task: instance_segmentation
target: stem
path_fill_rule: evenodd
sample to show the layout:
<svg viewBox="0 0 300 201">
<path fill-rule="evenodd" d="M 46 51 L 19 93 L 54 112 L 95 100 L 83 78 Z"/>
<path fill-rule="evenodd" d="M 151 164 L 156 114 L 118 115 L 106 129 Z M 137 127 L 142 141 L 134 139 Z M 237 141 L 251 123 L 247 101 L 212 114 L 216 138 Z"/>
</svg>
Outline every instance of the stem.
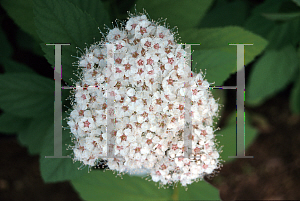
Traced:
<svg viewBox="0 0 300 201">
<path fill-rule="evenodd" d="M 176 188 L 175 186 L 173 192 L 172 196 L 172 200 L 174 201 L 178 201 L 179 189 L 180 188 L 176 186 Z"/>
</svg>

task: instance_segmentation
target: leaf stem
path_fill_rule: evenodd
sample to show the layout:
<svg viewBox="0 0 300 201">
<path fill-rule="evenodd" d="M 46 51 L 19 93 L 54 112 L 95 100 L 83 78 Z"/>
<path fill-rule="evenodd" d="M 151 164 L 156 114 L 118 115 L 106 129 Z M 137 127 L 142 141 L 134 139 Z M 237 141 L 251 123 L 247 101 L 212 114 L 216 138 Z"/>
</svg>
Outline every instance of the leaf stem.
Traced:
<svg viewBox="0 0 300 201">
<path fill-rule="evenodd" d="M 179 189 L 178 185 L 177 187 L 176 185 L 173 191 L 172 198 L 173 201 L 178 201 Z"/>
</svg>

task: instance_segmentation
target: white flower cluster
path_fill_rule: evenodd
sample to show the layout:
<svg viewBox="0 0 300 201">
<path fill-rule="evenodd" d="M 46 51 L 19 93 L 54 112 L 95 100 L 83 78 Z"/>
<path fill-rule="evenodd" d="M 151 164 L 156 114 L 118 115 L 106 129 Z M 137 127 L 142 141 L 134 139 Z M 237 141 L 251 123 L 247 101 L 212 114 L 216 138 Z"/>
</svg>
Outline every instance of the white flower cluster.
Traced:
<svg viewBox="0 0 300 201">
<path fill-rule="evenodd" d="M 91 46 L 79 60 L 79 65 L 82 69 L 82 78 L 76 85 L 73 107 L 68 123 L 75 138 L 74 155 L 74 160 L 81 161 L 86 165 L 93 166 L 100 160 L 108 160 L 107 164 L 110 169 L 120 172 L 136 169 L 147 169 L 151 171 L 152 180 L 164 185 L 179 182 L 184 186 L 204 177 L 204 174 L 209 174 L 220 165 L 219 155 L 214 139 L 213 118 L 218 115 L 218 105 L 208 89 L 209 83 L 204 81 L 201 73 L 191 76 L 191 70 L 187 68 L 185 59 L 188 55 L 181 46 L 175 42 L 174 35 L 165 27 L 148 20 L 145 15 L 131 16 L 127 22 L 125 28 L 115 28 L 109 31 L 104 41 Z M 191 143 L 191 155 L 186 158 L 184 154 L 186 149 L 184 141 L 185 117 L 185 107 L 186 99 L 191 102 L 190 114 L 191 118 L 191 133 L 187 136 Z M 113 44 L 114 49 L 113 56 L 113 65 L 109 67 L 108 62 L 112 55 L 106 44 Z M 186 98 L 186 88 L 191 90 L 191 100 Z M 109 107 L 108 96 L 113 96 L 113 107 Z M 107 157 L 109 149 L 113 150 L 114 158 Z M 112 132 L 108 133 L 109 127 L 113 128 Z M 107 88 L 108 84 L 113 87 Z"/>
</svg>

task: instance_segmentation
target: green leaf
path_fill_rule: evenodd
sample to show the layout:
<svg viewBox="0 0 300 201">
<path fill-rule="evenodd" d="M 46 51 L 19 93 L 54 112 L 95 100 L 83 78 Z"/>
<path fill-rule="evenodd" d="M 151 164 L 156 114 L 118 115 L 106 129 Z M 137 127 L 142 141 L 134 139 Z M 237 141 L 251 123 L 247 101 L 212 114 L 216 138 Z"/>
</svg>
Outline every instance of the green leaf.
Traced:
<svg viewBox="0 0 300 201">
<path fill-rule="evenodd" d="M 3 65 L 5 72 L 10 73 L 14 73 L 18 72 L 23 73 L 35 73 L 35 71 L 24 64 L 17 62 L 13 60 L 8 59 L 3 62 Z"/>
<path fill-rule="evenodd" d="M 285 21 L 290 20 L 296 18 L 300 16 L 300 12 L 295 12 L 297 13 L 262 13 L 262 17 L 263 16 L 267 19 L 277 21 L 275 20 L 280 21 Z"/>
<path fill-rule="evenodd" d="M 76 46 L 84 50 L 85 43 L 89 44 L 94 43 L 94 37 L 96 41 L 100 41 L 101 37 L 98 28 L 99 26 L 95 20 L 88 14 L 84 12 L 69 1 L 49 0 L 38 1 L 40 0 L 34 0 L 34 6 L 35 22 L 38 29 L 38 34 L 44 43 L 40 45 L 45 53 L 45 56 L 49 63 L 54 67 L 55 58 L 54 51 L 54 46 L 46 46 L 45 43 L 69 43 L 72 45 L 66 46 L 62 46 L 62 77 L 64 81 L 70 84 L 71 83 L 70 78 L 74 78 L 73 71 L 77 70 L 77 67 L 71 65 L 77 60 L 70 55 L 77 56 Z M 104 15 L 103 8 L 99 7 L 98 12 Z"/>
<path fill-rule="evenodd" d="M 44 181 L 48 183 L 53 182 L 57 182 L 80 178 L 84 175 L 88 173 L 88 168 L 84 168 L 83 170 L 78 170 L 80 163 L 78 162 L 73 163 L 73 160 L 70 158 L 45 158 L 45 156 L 54 156 L 54 148 L 58 149 L 62 148 L 62 156 L 67 156 L 72 154 L 72 150 L 67 150 L 67 145 L 71 145 L 71 139 L 69 130 L 62 130 L 62 144 L 58 144 L 54 145 L 54 124 L 47 130 L 46 135 L 43 142 L 42 150 L 40 156 L 40 168 L 42 177 Z M 65 120 L 62 120 L 63 127 L 67 127 L 67 124 Z M 62 113 L 62 119 L 66 118 L 66 113 Z"/>
<path fill-rule="evenodd" d="M 12 56 L 13 50 L 10 43 L 9 42 L 3 30 L 0 27 L 0 42 L 1 46 L 0 51 L 1 56 L 0 59 L 0 63 L 2 63 L 6 60 Z"/>
<path fill-rule="evenodd" d="M 158 189 L 154 182 L 150 181 L 145 181 L 144 179 L 126 174 L 121 176 L 123 179 L 115 176 L 111 171 L 107 171 L 103 172 L 98 170 L 94 170 L 88 174 L 83 177 L 71 181 L 73 186 L 84 200 L 95 201 L 100 199 L 107 200 L 171 200 L 174 193 L 172 188 L 163 189 Z M 180 200 L 189 200 L 220 199 L 218 195 L 218 190 L 203 181 L 201 181 L 188 186 L 188 190 L 186 192 L 184 187 L 177 187 L 178 192 L 176 193 Z"/>
<path fill-rule="evenodd" d="M 300 79 L 298 79 L 295 83 L 291 93 L 291 97 L 290 102 L 291 111 L 296 114 L 299 114 L 300 112 Z"/>
<path fill-rule="evenodd" d="M 277 24 L 267 36 L 268 42 L 269 40 L 269 45 L 266 49 L 281 49 L 288 44 L 291 44 L 295 46 L 300 40 L 300 36 L 299 38 L 300 32 L 300 28 L 299 30 L 300 24 L 300 19 L 299 17 L 292 20 L 279 24 Z"/>
<path fill-rule="evenodd" d="M 281 48 L 287 44 L 290 43 L 294 45 L 299 41 L 299 37 L 300 31 L 299 27 L 300 25 L 300 17 L 294 17 L 292 12 L 299 13 L 299 9 L 295 10 L 292 8 L 296 8 L 292 3 L 291 1 L 287 0 L 281 0 L 275 1 L 271 0 L 267 0 L 256 8 L 253 11 L 252 18 L 251 16 L 245 25 L 245 28 L 250 30 L 266 38 L 269 42 L 268 49 Z M 264 13 L 290 13 L 286 16 L 270 15 L 269 18 L 292 18 L 287 21 L 276 22 L 268 19 L 264 16 L 263 17 Z"/>
<path fill-rule="evenodd" d="M 276 0 L 278 1 L 271 0 L 267 0 L 260 4 L 255 8 L 253 10 L 251 15 L 246 22 L 244 26 L 244 28 L 262 36 L 262 37 L 266 37 L 273 28 L 275 26 L 275 22 L 267 19 L 261 15 L 263 13 L 270 12 L 278 12 L 282 3 L 286 1 L 287 0 Z"/>
<path fill-rule="evenodd" d="M 296 4 L 298 4 L 296 5 L 300 7 L 300 0 L 291 0 Z"/>
<path fill-rule="evenodd" d="M 236 156 L 236 112 L 234 112 L 230 116 L 226 127 L 215 133 L 222 136 L 216 136 L 216 140 L 220 141 L 219 146 L 225 146 L 221 149 L 224 151 L 220 154 L 221 158 L 227 162 L 231 161 L 235 158 L 228 158 L 228 156 Z M 251 145 L 257 134 L 257 133 L 256 129 L 251 126 L 248 113 L 246 111 L 245 116 L 245 151 L 249 145 Z"/>
<path fill-rule="evenodd" d="M 215 82 L 215 85 L 218 86 L 222 85 L 225 80 L 229 77 L 231 73 L 235 73 L 237 70 L 236 61 L 237 47 L 229 44 L 254 44 L 251 46 L 245 46 L 245 66 L 249 63 L 258 55 L 263 51 L 267 44 L 267 41 L 261 37 L 257 35 L 245 30 L 241 27 L 229 26 L 230 27 L 218 28 L 192 29 L 186 31 L 181 34 L 182 40 L 184 43 L 201 44 L 200 46 L 191 46 L 196 51 L 192 54 L 193 62 L 197 62 L 196 70 L 202 69 L 203 73 L 205 68 L 207 71 L 206 79 L 210 82 Z"/>
<path fill-rule="evenodd" d="M 257 62 L 254 66 L 254 68 L 250 75 L 248 87 L 246 87 L 246 103 L 255 105 L 260 104 L 266 99 L 274 95 L 279 91 L 283 89 L 294 79 L 294 75 L 297 68 L 298 63 L 297 56 L 295 48 L 289 45 L 279 50 L 268 50 Z"/>
<path fill-rule="evenodd" d="M 8 113 L 4 113 L 0 115 L 0 133 L 14 134 L 20 131 L 24 130 L 30 121 L 30 120 L 25 118 L 21 118 L 17 116 Z"/>
<path fill-rule="evenodd" d="M 53 113 L 53 94 L 54 84 L 53 80 L 44 77 L 37 74 L 27 73 L 6 73 L 1 75 L 0 76 L 0 106 L 3 111 L 10 113 L 17 116 L 24 117 L 30 117 L 41 118 L 52 111 Z"/>
<path fill-rule="evenodd" d="M 21 144 L 27 147 L 30 154 L 32 155 L 36 154 L 40 154 L 43 148 L 43 142 L 48 130 L 49 130 L 50 126 L 53 126 L 54 118 L 53 120 L 53 115 L 48 115 L 42 118 L 36 118 L 31 120 L 33 121 L 29 122 L 28 121 L 29 125 L 28 128 L 23 130 L 18 133 L 18 139 Z"/>
<path fill-rule="evenodd" d="M 39 56 L 44 57 L 44 53 L 41 48 L 40 44 L 41 40 L 39 39 L 38 41 L 33 38 L 32 36 L 25 32 L 20 29 L 17 31 L 16 38 L 16 43 L 18 46 L 18 48 L 23 49 L 26 51 L 29 51 Z"/>
<path fill-rule="evenodd" d="M 186 192 L 184 188 L 185 187 L 178 187 L 179 189 L 179 200 L 220 200 L 219 194 L 219 190 L 214 187 L 210 184 L 202 180 L 202 181 L 197 182 L 187 186 L 188 188 Z"/>
<path fill-rule="evenodd" d="M 141 0 L 136 1 L 136 7 L 139 12 L 142 12 L 143 7 L 149 15 L 150 15 L 151 19 L 157 20 L 159 18 L 167 18 L 167 23 L 169 23 L 171 28 L 177 25 L 179 33 L 189 28 L 197 27 L 196 26 L 204 16 L 209 7 L 213 4 L 213 0 L 200 0 L 202 1 L 194 0 L 185 1 L 175 0 L 163 0 L 155 1 Z"/>
<path fill-rule="evenodd" d="M 208 82 L 213 83 L 215 83 L 211 85 L 219 86 L 223 85 L 224 82 L 229 78 L 230 74 L 236 71 L 236 54 L 227 52 L 220 50 L 216 49 L 213 49 L 209 50 L 195 50 L 195 51 L 192 55 L 193 61 L 193 65 L 196 65 L 197 72 L 198 72 L 200 68 L 204 73 L 205 69 L 207 69 L 205 77 L 208 81 Z M 231 48 L 235 48 L 237 47 L 233 47 Z"/>
<path fill-rule="evenodd" d="M 36 28 L 34 23 L 33 6 L 33 1 L 31 0 L 25 0 L 27 1 L 21 0 L 1 0 L 0 2 L 2 6 L 6 11 L 8 14 L 21 29 L 32 36 L 37 40 L 39 41 L 39 38 L 36 32 Z"/>
<path fill-rule="evenodd" d="M 300 112 L 300 82 L 299 75 L 300 71 L 299 73 L 300 63 L 300 46 L 297 51 L 298 59 L 298 75 L 297 79 L 294 84 L 291 94 L 290 104 L 291 110 L 294 113 L 299 114 Z"/>
<path fill-rule="evenodd" d="M 87 1 L 77 0 L 67 0 L 72 3 L 83 11 L 87 13 L 93 18 L 94 18 L 97 23 L 100 27 L 101 30 L 104 25 L 105 24 L 109 25 L 111 23 L 107 12 L 104 8 L 104 5 L 101 0 L 91 0 Z M 99 10 L 100 7 L 100 12 Z"/>
<path fill-rule="evenodd" d="M 199 28 L 208 28 L 234 25 L 237 26 L 242 26 L 245 20 L 246 20 L 246 16 L 249 9 L 249 6 L 247 1 L 237 0 L 238 1 L 229 2 L 225 1 L 221 0 L 223 1 L 216 1 L 216 5 L 204 16 L 200 23 L 200 24 Z"/>
<path fill-rule="evenodd" d="M 93 170 L 88 174 L 82 177 L 75 180 L 75 179 L 70 181 L 73 186 L 84 200 L 94 201 L 99 200 L 100 197 L 103 200 L 167 200 L 171 197 L 172 193 L 172 189 L 158 189 L 154 182 L 151 181 L 149 182 L 139 177 L 133 176 L 129 176 L 128 174 L 122 175 L 123 179 L 114 175 L 112 171 L 107 171 L 103 172 L 100 170 Z"/>
</svg>

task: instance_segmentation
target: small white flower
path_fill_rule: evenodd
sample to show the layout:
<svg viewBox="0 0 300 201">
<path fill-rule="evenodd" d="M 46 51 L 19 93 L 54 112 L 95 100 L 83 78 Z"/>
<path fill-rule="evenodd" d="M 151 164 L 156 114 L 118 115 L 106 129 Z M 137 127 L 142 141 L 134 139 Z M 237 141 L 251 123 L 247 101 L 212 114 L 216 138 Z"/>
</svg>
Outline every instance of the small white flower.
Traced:
<svg viewBox="0 0 300 201">
<path fill-rule="evenodd" d="M 163 184 L 170 184 L 179 182 L 184 186 L 202 177 L 206 173 L 211 173 L 219 163 L 219 155 L 214 142 L 214 130 L 212 126 L 213 118 L 217 116 L 218 104 L 208 91 L 209 83 L 204 81 L 201 73 L 189 78 L 190 72 L 186 71 L 185 57 L 187 54 L 181 45 L 177 44 L 173 33 L 167 28 L 147 19 L 146 15 L 130 17 L 123 29 L 115 28 L 109 31 L 104 41 L 91 46 L 79 60 L 78 65 L 82 70 L 81 80 L 76 84 L 75 99 L 68 123 L 76 139 L 74 143 L 74 160 L 78 160 L 87 165 L 93 166 L 100 159 L 108 160 L 109 169 L 121 172 L 143 169 L 149 169 L 153 181 Z M 186 89 L 191 89 L 192 98 L 191 114 L 193 119 L 191 134 L 188 138 L 192 141 L 192 151 L 194 155 L 202 156 L 195 159 L 189 158 L 184 158 L 185 145 L 184 141 Z M 107 150 L 107 142 L 110 138 L 114 139 L 113 151 L 124 158 L 105 158 Z M 114 52 L 107 52 L 105 44 L 114 44 Z M 114 135 L 110 137 L 107 128 L 114 125 Z M 108 115 L 113 117 L 115 119 L 108 119 Z M 113 103 L 113 110 L 111 110 L 111 103 Z M 192 87 L 187 88 L 187 83 Z"/>
</svg>

